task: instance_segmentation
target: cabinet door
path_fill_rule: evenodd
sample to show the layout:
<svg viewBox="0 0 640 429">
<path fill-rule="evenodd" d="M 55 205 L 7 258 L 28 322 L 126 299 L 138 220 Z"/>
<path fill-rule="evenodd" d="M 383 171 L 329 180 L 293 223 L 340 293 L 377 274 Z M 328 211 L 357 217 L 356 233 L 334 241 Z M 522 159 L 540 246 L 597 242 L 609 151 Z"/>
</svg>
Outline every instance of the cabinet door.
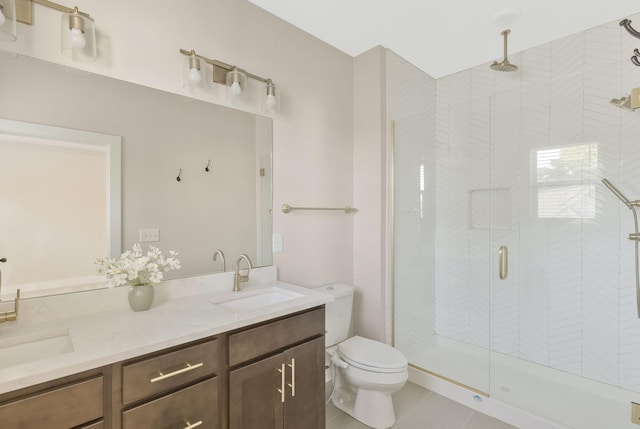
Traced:
<svg viewBox="0 0 640 429">
<path fill-rule="evenodd" d="M 324 402 L 325 390 L 325 376 L 324 367 L 325 341 L 324 337 L 320 337 L 292 348 L 284 352 L 287 372 L 287 396 L 284 405 L 284 420 L 286 429 L 325 429 L 325 406 Z"/>
<path fill-rule="evenodd" d="M 278 390 L 283 385 L 281 370 L 285 362 L 282 354 L 278 354 L 230 372 L 229 407 L 229 429 L 282 429 L 283 423 L 283 396 Z"/>
</svg>

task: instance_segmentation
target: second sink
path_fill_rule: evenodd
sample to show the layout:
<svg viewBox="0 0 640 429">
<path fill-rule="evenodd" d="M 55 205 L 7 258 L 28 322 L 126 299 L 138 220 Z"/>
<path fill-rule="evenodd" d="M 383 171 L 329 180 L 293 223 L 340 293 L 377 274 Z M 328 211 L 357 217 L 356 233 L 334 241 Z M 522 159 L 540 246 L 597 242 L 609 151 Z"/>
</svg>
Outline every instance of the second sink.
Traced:
<svg viewBox="0 0 640 429">
<path fill-rule="evenodd" d="M 75 351 L 73 345 L 69 332 L 65 329 L 42 332 L 36 332 L 27 334 L 12 336 L 0 339 L 0 369 L 6 368 L 40 360 L 68 353 Z"/>
<path fill-rule="evenodd" d="M 244 291 L 221 297 L 211 299 L 210 302 L 218 306 L 227 311 L 234 312 L 245 312 L 288 301 L 303 297 L 303 294 L 275 286 L 251 291 Z"/>
</svg>

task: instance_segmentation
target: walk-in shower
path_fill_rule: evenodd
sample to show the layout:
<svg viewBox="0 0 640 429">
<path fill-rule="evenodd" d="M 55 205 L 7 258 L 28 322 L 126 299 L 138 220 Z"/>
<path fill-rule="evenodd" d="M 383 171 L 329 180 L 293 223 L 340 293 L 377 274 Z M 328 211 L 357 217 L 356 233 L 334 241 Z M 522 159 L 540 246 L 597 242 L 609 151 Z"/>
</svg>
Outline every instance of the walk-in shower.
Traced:
<svg viewBox="0 0 640 429">
<path fill-rule="evenodd" d="M 614 106 L 634 109 L 632 89 L 640 87 L 639 69 L 618 53 L 629 44 L 617 22 L 521 52 L 518 61 L 522 73 L 493 73 L 489 68 L 501 70 L 501 59 L 432 81 L 399 59 L 387 60 L 388 110 L 393 139 L 393 259 L 394 345 L 406 355 L 414 371 L 437 384 L 442 378 L 464 387 L 466 398 L 510 405 L 558 423 L 560 427 L 583 429 L 634 429 L 629 417 L 631 402 L 640 403 L 640 368 L 639 271 L 634 262 L 634 246 L 640 244 L 635 218 L 640 212 L 633 199 L 640 190 L 640 116 L 616 108 L 608 102 L 615 95 Z M 508 421 L 516 427 L 542 427 L 536 425 Z M 633 220 L 620 203 L 632 210 Z M 508 277 L 505 251 L 508 247 Z"/>
</svg>

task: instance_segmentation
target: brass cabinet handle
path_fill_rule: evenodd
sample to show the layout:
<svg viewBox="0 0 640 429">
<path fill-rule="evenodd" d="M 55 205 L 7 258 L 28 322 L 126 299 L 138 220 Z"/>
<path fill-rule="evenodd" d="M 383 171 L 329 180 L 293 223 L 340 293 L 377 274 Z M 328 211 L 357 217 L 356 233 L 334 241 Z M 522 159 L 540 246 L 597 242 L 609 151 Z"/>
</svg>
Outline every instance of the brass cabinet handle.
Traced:
<svg viewBox="0 0 640 429">
<path fill-rule="evenodd" d="M 291 389 L 291 396 L 295 398 L 295 360 L 293 357 L 290 364 L 287 365 L 291 368 L 291 380 L 292 382 L 288 385 Z"/>
<path fill-rule="evenodd" d="M 203 363 L 199 363 L 192 365 L 188 363 L 185 363 L 185 367 L 181 369 L 165 374 L 163 372 L 159 371 L 159 376 L 154 378 L 150 379 L 151 384 L 152 383 L 176 376 L 177 375 L 194 370 L 203 366 Z"/>
<path fill-rule="evenodd" d="M 203 424 L 203 421 L 201 420 L 192 424 L 189 422 L 188 421 L 185 423 L 188 425 L 183 428 L 185 429 L 191 429 L 199 426 Z"/>
<path fill-rule="evenodd" d="M 508 275 L 508 247 L 504 245 L 499 247 L 499 278 L 504 281 Z"/>
<path fill-rule="evenodd" d="M 283 363 L 280 368 L 276 368 L 281 374 L 281 388 L 276 390 L 281 394 L 281 402 L 284 403 L 285 401 L 285 364 Z"/>
</svg>

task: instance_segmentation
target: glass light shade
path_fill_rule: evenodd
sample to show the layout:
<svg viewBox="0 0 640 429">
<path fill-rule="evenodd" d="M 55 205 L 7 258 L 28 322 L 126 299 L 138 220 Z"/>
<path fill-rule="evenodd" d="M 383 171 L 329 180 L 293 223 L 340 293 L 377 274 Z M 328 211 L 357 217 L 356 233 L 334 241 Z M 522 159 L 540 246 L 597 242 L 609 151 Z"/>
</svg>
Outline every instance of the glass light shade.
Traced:
<svg viewBox="0 0 640 429">
<path fill-rule="evenodd" d="M 262 107 L 262 111 L 267 113 L 271 113 L 279 109 L 279 92 L 275 84 L 269 79 L 266 83 L 262 88 L 262 98 L 261 103 Z"/>
<path fill-rule="evenodd" d="M 195 88 L 204 87 L 206 83 L 206 70 L 205 65 L 202 60 L 195 55 L 193 51 L 191 55 L 185 56 L 185 60 L 183 68 L 183 88 Z"/>
<path fill-rule="evenodd" d="M 93 21 L 89 18 L 83 16 L 76 12 L 62 14 L 61 25 L 61 52 L 66 56 L 77 61 L 93 61 L 97 60 L 95 29 Z"/>
<path fill-rule="evenodd" d="M 247 79 L 245 74 L 239 71 L 234 67 L 234 69 L 228 72 L 226 76 L 227 95 L 227 99 L 232 102 L 237 101 L 243 101 L 247 99 Z"/>
<path fill-rule="evenodd" d="M 16 21 L 15 0 L 0 0 L 0 41 L 16 41 Z"/>
</svg>

